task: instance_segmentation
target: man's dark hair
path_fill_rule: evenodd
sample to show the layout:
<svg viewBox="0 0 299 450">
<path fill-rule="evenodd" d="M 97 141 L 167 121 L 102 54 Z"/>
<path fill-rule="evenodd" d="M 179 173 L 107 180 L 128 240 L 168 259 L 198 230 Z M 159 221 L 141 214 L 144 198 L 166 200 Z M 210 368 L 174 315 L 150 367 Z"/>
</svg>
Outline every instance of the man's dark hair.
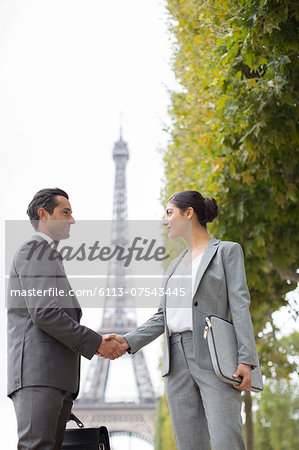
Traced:
<svg viewBox="0 0 299 450">
<path fill-rule="evenodd" d="M 58 205 L 57 196 L 62 196 L 69 200 L 68 194 L 64 191 L 58 188 L 46 188 L 48 189 L 43 189 L 37 192 L 28 206 L 27 213 L 34 228 L 36 231 L 38 225 L 39 219 L 38 212 L 39 208 L 43 207 L 50 215 L 53 214 L 54 208 Z"/>
</svg>

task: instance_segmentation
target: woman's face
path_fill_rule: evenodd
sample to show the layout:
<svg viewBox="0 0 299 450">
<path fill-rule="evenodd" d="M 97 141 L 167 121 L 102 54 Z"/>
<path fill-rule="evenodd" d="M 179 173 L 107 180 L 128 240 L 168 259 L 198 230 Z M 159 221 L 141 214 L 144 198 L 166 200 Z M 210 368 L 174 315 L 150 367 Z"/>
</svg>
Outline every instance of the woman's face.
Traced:
<svg viewBox="0 0 299 450">
<path fill-rule="evenodd" d="M 171 202 L 168 202 L 166 209 L 166 215 L 163 221 L 163 225 L 165 226 L 168 233 L 168 238 L 173 239 L 180 237 L 186 237 L 186 233 L 191 233 L 191 227 L 190 212 L 188 208 L 184 213 L 180 213 L 180 209 Z"/>
</svg>

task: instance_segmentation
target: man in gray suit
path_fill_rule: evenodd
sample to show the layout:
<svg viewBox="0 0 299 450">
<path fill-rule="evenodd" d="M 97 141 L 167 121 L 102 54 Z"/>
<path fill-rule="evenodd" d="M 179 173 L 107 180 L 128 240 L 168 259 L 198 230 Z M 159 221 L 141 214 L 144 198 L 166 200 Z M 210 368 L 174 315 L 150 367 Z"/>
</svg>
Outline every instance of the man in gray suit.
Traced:
<svg viewBox="0 0 299 450">
<path fill-rule="evenodd" d="M 17 419 L 19 441 L 18 450 L 57 450 L 61 448 L 66 423 L 74 400 L 78 394 L 79 387 L 80 355 L 90 359 L 97 353 L 113 359 L 122 355 L 125 350 L 117 341 L 104 341 L 101 336 L 85 326 L 78 324 L 82 315 L 80 306 L 68 282 L 62 262 L 62 258 L 56 248 L 60 240 L 68 238 L 71 225 L 75 223 L 67 194 L 60 189 L 42 189 L 37 193 L 29 205 L 27 213 L 36 231 L 35 235 L 18 250 L 11 266 L 8 292 L 8 395 L 13 401 Z"/>
</svg>

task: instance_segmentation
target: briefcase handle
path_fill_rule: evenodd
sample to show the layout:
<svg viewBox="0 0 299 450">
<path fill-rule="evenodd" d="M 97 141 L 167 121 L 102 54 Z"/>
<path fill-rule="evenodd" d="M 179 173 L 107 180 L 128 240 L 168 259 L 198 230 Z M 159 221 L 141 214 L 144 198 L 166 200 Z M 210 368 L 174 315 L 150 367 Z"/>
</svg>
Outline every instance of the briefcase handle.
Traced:
<svg viewBox="0 0 299 450">
<path fill-rule="evenodd" d="M 69 416 L 69 420 L 73 420 L 75 421 L 79 428 L 83 428 L 84 426 L 84 425 L 77 416 L 73 413 L 72 412 Z"/>
</svg>

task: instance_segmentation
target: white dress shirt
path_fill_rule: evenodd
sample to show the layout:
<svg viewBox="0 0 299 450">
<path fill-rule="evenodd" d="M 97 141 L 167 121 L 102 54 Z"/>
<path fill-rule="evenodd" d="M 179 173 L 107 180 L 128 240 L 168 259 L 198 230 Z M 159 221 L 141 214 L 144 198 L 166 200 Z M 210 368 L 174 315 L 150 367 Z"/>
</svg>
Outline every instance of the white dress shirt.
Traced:
<svg viewBox="0 0 299 450">
<path fill-rule="evenodd" d="M 59 253 L 61 257 L 62 259 L 62 257 L 57 247 L 57 245 L 51 237 L 42 232 L 38 232 L 38 231 L 33 234 L 41 237 L 48 242 L 49 246 L 58 253 Z"/>
<path fill-rule="evenodd" d="M 48 242 L 50 246 L 55 245 L 54 241 L 53 240 L 50 236 L 46 235 L 45 233 L 36 231 L 36 232 L 33 234 L 41 237 Z"/>
<path fill-rule="evenodd" d="M 192 315 L 192 301 L 194 293 L 195 279 L 203 253 L 202 253 L 190 263 L 184 256 L 172 276 L 169 278 L 166 289 L 170 291 L 166 299 L 166 319 L 169 332 L 170 335 L 176 332 L 181 332 L 189 330 L 193 330 Z M 181 288 L 184 288 L 185 296 L 175 295 L 175 288 L 179 293 Z"/>
</svg>

